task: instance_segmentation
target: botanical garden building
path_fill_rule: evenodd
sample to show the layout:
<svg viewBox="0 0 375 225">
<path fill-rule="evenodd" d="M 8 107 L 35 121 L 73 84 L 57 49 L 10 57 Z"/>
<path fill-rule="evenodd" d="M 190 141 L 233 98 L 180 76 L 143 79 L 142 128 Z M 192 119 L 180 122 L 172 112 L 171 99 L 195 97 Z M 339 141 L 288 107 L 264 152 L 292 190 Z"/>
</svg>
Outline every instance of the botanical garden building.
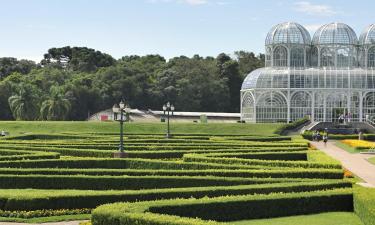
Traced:
<svg viewBox="0 0 375 225">
<path fill-rule="evenodd" d="M 332 23 L 324 25 L 317 30 L 311 40 L 308 30 L 299 24 L 290 22 L 275 25 L 267 35 L 265 42 L 265 67 L 252 71 L 244 80 L 241 90 L 241 119 L 247 122 L 282 122 L 293 121 L 308 116 L 313 121 L 333 122 L 344 116 L 349 121 L 363 121 L 367 118 L 372 118 L 375 114 L 375 24 L 368 26 L 362 33 L 358 39 L 356 34 L 351 27 L 342 23 Z"/>
</svg>

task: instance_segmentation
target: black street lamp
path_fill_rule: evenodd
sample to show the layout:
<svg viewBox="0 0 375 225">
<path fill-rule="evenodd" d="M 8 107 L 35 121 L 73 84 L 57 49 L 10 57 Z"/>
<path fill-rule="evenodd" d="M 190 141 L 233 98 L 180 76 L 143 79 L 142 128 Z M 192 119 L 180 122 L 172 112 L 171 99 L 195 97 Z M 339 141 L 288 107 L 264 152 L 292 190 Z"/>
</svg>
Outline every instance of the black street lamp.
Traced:
<svg viewBox="0 0 375 225">
<path fill-rule="evenodd" d="M 114 157 L 117 158 L 125 158 L 127 154 L 124 151 L 123 131 L 124 131 L 123 127 L 126 120 L 126 116 L 128 115 L 130 111 L 130 108 L 122 99 L 119 104 L 115 104 L 112 109 L 114 114 L 114 120 L 120 122 L 120 137 L 119 152 L 114 153 Z"/>
<path fill-rule="evenodd" d="M 163 107 L 164 116 L 165 116 L 167 111 L 167 131 L 166 138 L 170 138 L 171 137 L 170 130 L 170 113 L 171 111 L 171 116 L 173 116 L 173 113 L 175 109 L 173 105 L 168 102 L 166 103 L 168 104 L 164 104 Z"/>
</svg>

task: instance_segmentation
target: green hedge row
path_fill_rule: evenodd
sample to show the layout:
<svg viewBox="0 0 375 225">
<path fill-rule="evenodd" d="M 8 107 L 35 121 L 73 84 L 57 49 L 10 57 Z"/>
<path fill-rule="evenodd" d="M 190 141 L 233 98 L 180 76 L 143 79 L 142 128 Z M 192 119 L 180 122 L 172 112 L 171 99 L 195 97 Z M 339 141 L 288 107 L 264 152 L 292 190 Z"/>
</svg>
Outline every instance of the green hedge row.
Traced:
<svg viewBox="0 0 375 225">
<path fill-rule="evenodd" d="M 329 137 L 329 139 L 337 140 L 350 139 L 358 139 L 358 134 L 348 135 L 334 134 L 330 134 Z M 305 139 L 312 140 L 312 131 L 305 131 L 302 135 Z M 375 141 L 375 134 L 364 134 L 364 139 L 366 140 Z"/>
<path fill-rule="evenodd" d="M 249 137 L 243 136 L 245 137 L 221 137 L 222 139 L 227 140 L 245 141 L 250 141 L 267 142 L 286 141 L 291 141 L 291 137 L 285 136 L 266 137 Z"/>
<path fill-rule="evenodd" d="M 145 145 L 133 146 L 125 145 L 126 150 L 131 151 L 166 151 L 171 150 L 175 151 L 192 150 L 198 151 L 199 150 L 225 150 L 246 149 L 251 149 L 258 150 L 265 149 L 263 150 L 272 149 L 277 149 L 290 150 L 290 151 L 302 149 L 307 150 L 308 146 L 307 145 L 301 146 L 287 146 L 283 144 L 277 145 L 270 145 L 266 146 L 258 145 L 239 145 L 235 146 L 231 145 L 227 145 L 224 143 L 221 145 L 192 145 L 185 146 L 177 145 L 161 146 L 149 145 Z M 5 143 L 1 145 L 0 144 L 0 148 L 15 149 L 57 149 L 61 148 L 66 149 L 89 150 L 117 150 L 119 146 L 113 145 L 83 145 L 63 144 L 63 143 L 51 145 L 41 144 L 31 144 L 9 143 Z"/>
<path fill-rule="evenodd" d="M 291 130 L 303 125 L 304 124 L 311 120 L 310 119 L 306 117 L 295 121 L 291 123 L 288 123 L 277 128 L 274 132 L 276 134 L 282 135 L 284 133 L 289 130 Z"/>
<path fill-rule="evenodd" d="M 290 151 L 295 152 L 299 151 L 303 151 L 307 149 L 306 147 L 271 147 L 267 148 L 263 147 L 264 148 L 256 148 L 226 149 L 211 149 L 206 150 L 202 149 L 194 150 L 162 150 L 154 151 L 150 150 L 146 151 L 128 151 L 128 157 L 133 158 L 148 158 L 152 159 L 173 158 L 182 158 L 183 155 L 189 153 L 207 153 L 242 152 L 270 152 L 281 151 L 285 152 Z M 0 148 L 23 150 L 25 149 L 29 150 L 33 150 L 51 152 L 57 152 L 62 155 L 82 157 L 99 157 L 108 158 L 113 157 L 113 151 L 106 150 L 86 149 L 63 148 L 51 147 L 31 147 L 19 145 L 2 145 Z M 303 160 L 303 157 L 300 159 Z M 294 153 L 290 153 L 291 155 Z M 298 155 L 298 153 L 295 154 Z"/>
<path fill-rule="evenodd" d="M 375 189 L 373 188 L 367 188 L 359 186 L 354 187 L 354 208 L 355 212 L 365 225 L 375 225 Z"/>
<path fill-rule="evenodd" d="M 60 155 L 59 153 L 51 152 L 35 151 L 15 150 L 0 150 L 0 161 L 4 161 L 21 160 L 26 160 L 45 159 L 57 159 L 61 156 Z"/>
<path fill-rule="evenodd" d="M 292 161 L 306 161 L 307 159 L 307 153 L 308 152 L 305 151 L 301 152 L 239 152 L 231 153 L 227 152 L 221 153 L 208 153 L 200 154 L 201 156 L 203 155 L 212 158 L 232 158 L 249 159 L 270 160 Z"/>
<path fill-rule="evenodd" d="M 27 194 L 23 195 L 22 192 L 18 195 L 14 197 L 10 197 L 2 196 L 0 191 L 0 199 L 4 199 L 4 203 L 0 207 L 2 210 L 27 210 L 50 209 L 67 209 L 94 208 L 102 204 L 123 201 L 130 202 L 156 200 L 160 199 L 189 198 L 193 197 L 195 198 L 214 197 L 230 195 L 239 195 L 260 194 L 300 192 L 323 190 L 342 188 L 350 188 L 352 183 L 340 181 L 312 181 L 314 182 L 290 183 L 264 184 L 233 186 L 226 187 L 224 186 L 206 187 L 181 188 L 150 190 L 124 191 L 89 191 L 85 193 L 82 191 L 65 191 L 57 192 L 55 191 L 51 194 L 47 194 L 43 196 L 39 195 Z"/>
<path fill-rule="evenodd" d="M 211 158 L 206 155 L 202 154 L 185 154 L 183 158 L 184 162 L 204 162 L 208 163 L 229 164 L 252 165 L 264 166 L 273 167 L 271 166 L 282 167 L 291 167 L 314 168 L 338 168 L 336 169 L 342 168 L 340 164 L 323 163 L 319 163 L 304 161 L 292 161 L 270 160 L 249 159 L 231 158 Z"/>
<path fill-rule="evenodd" d="M 144 159 L 108 159 L 103 158 L 101 159 L 76 159 L 61 159 L 31 160 L 21 161 L 23 160 L 15 161 L 0 161 L 0 168 L 4 167 L 11 168 L 96 168 L 119 169 L 133 168 L 134 169 L 174 169 L 178 170 L 197 169 L 259 169 L 266 168 L 263 166 L 235 165 L 227 165 L 212 163 L 201 163 L 176 161 L 172 161 Z"/>
<path fill-rule="evenodd" d="M 18 188 L 53 189 L 68 189 L 91 190 L 129 189 L 127 190 L 151 189 L 185 187 L 223 186 L 232 185 L 240 185 L 261 183 L 278 182 L 278 180 L 274 178 L 270 179 L 262 178 L 244 178 L 197 176 L 96 176 L 74 175 L 6 175 L 2 174 L 0 177 L 0 188 L 5 188 L 9 189 Z"/>
<path fill-rule="evenodd" d="M 75 175 L 108 176 L 121 176 L 125 175 L 134 176 L 207 176 L 230 177 L 265 178 L 302 178 L 325 179 L 343 179 L 343 170 L 337 169 L 302 169 L 298 168 L 292 169 L 269 170 L 265 169 L 249 170 L 226 170 L 222 169 L 196 170 L 169 170 L 161 169 L 157 170 L 143 169 L 72 169 L 50 168 L 24 169 L 4 168 L 0 168 L 0 174 L 8 174 L 23 175 L 35 174 L 42 175 Z"/>
<path fill-rule="evenodd" d="M 353 205 L 352 204 L 353 198 L 351 190 L 341 189 L 336 190 L 312 192 L 292 193 L 280 193 L 265 195 L 253 195 L 221 197 L 201 199 L 183 199 L 152 201 L 133 203 L 117 203 L 98 207 L 92 213 L 92 221 L 93 225 L 129 225 L 133 224 L 162 225 L 187 225 L 220 224 L 206 220 L 225 221 L 229 221 L 287 216 L 304 214 L 308 214 L 332 211 L 353 211 Z"/>
</svg>

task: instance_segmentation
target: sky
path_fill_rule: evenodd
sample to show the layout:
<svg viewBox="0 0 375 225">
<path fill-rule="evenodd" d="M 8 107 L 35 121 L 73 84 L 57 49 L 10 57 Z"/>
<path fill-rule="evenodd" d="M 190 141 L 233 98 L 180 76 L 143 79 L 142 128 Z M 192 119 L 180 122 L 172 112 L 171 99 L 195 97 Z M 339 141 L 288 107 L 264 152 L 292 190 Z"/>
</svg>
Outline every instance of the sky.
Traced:
<svg viewBox="0 0 375 225">
<path fill-rule="evenodd" d="M 53 47 L 74 46 L 83 46 L 95 49 L 109 54 L 116 58 L 120 58 L 126 55 L 135 55 L 159 54 L 168 59 L 180 55 L 192 56 L 196 54 L 203 56 L 215 56 L 223 52 L 231 54 L 235 51 L 242 50 L 251 51 L 257 53 L 264 53 L 264 38 L 273 25 L 283 22 L 290 21 L 300 23 L 308 29 L 312 36 L 314 31 L 321 25 L 332 22 L 342 22 L 347 24 L 355 30 L 358 36 L 365 27 L 375 22 L 374 10 L 375 6 L 375 0 L 328 0 L 324 1 L 306 0 L 175 0 L 0 0 L 0 35 L 0 57 L 11 57 L 40 61 L 49 48 Z"/>
</svg>

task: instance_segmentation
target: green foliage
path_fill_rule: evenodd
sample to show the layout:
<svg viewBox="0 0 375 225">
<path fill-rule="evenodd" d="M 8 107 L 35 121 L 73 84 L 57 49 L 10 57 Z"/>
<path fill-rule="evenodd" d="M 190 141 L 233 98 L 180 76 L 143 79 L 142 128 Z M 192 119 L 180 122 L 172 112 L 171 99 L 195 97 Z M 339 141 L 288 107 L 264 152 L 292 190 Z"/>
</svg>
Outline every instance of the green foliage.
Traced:
<svg viewBox="0 0 375 225">
<path fill-rule="evenodd" d="M 259 184 L 235 186 L 191 187 L 185 188 L 138 190 L 108 190 L 106 191 L 82 190 L 22 190 L 18 189 L 0 190 L 0 195 L 5 200 L 0 209 L 11 211 L 18 210 L 62 209 L 93 208 L 106 203 L 112 203 L 121 201 L 128 202 L 147 201 L 152 200 L 182 198 L 198 198 L 215 197 L 229 195 L 233 196 L 240 195 L 277 193 L 281 192 L 285 193 L 327 190 L 339 188 L 347 188 L 352 186 L 349 182 L 337 181 L 307 181 L 293 184 L 289 183 L 279 183 Z"/>
<path fill-rule="evenodd" d="M 336 190 L 316 192 L 288 193 L 277 193 L 266 195 L 229 196 L 225 197 L 198 199 L 192 199 L 184 200 L 180 199 L 132 203 L 117 203 L 109 205 L 103 205 L 94 210 L 92 214 L 92 221 L 93 225 L 115 225 L 138 224 L 191 224 L 202 223 L 200 219 L 208 220 L 227 221 L 286 216 L 303 214 L 307 213 L 315 213 L 331 211 L 353 211 L 352 201 L 353 201 L 351 190 L 342 190 Z"/>
<path fill-rule="evenodd" d="M 71 104 L 69 100 L 65 97 L 64 91 L 61 87 L 53 86 L 52 86 L 50 90 L 50 94 L 48 98 L 42 102 L 40 110 L 40 114 L 42 119 L 49 120 L 64 120 L 66 119 L 71 108 Z"/>
<path fill-rule="evenodd" d="M 37 119 L 39 115 L 38 113 L 39 97 L 38 97 L 36 88 L 32 85 L 28 84 L 22 84 L 16 87 L 18 93 L 8 98 L 10 109 L 12 110 L 13 116 L 15 119 L 20 120 L 33 120 Z"/>
<path fill-rule="evenodd" d="M 8 57 L 2 57 L 4 58 L 0 58 L 0 80 L 15 72 L 22 74 L 28 74 L 32 69 L 37 67 L 37 66 L 34 61 L 26 60 L 17 60 L 16 58 Z"/>
<path fill-rule="evenodd" d="M 286 124 L 277 128 L 275 132 L 275 134 L 277 134 L 281 135 L 287 131 L 290 130 L 294 129 L 308 122 L 309 120 L 310 119 L 306 117 L 295 121 L 291 123 Z"/>
<path fill-rule="evenodd" d="M 46 217 L 55 216 L 66 215 L 87 214 L 91 214 L 91 209 L 71 209 L 49 210 L 41 209 L 43 210 L 25 211 L 8 211 L 0 210 L 0 217 L 17 218 L 27 218 Z"/>
<path fill-rule="evenodd" d="M 308 215 L 304 215 L 284 217 L 267 219 L 244 220 L 240 221 L 231 222 L 230 225 L 270 225 L 268 224 L 277 225 L 297 225 L 301 224 L 306 225 L 364 225 L 360 220 L 354 213 L 350 212 L 329 212 L 327 213 L 323 213 Z"/>
<path fill-rule="evenodd" d="M 184 56 L 172 58 L 168 62 L 161 55 L 131 56 L 125 56 L 118 60 L 105 53 L 84 47 L 73 47 L 67 46 L 60 48 L 52 48 L 45 54 L 40 66 L 30 61 L 24 60 L 18 61 L 12 58 L 0 58 L 0 104 L 6 108 L 0 110 L 0 119 L 10 119 L 27 120 L 43 119 L 52 120 L 60 119 L 73 120 L 85 120 L 89 115 L 111 107 L 123 97 L 128 100 L 132 108 L 146 109 L 159 109 L 166 100 L 173 102 L 178 111 L 239 112 L 239 92 L 244 74 L 264 65 L 262 56 L 257 57 L 252 53 L 241 51 L 236 53 L 236 57 L 232 58 L 222 53 L 217 58 L 211 57 L 204 58 L 197 55 L 190 58 Z M 10 83 L 20 85 L 32 85 L 40 102 L 34 106 L 37 108 L 32 116 L 21 116 L 12 109 L 13 114 L 10 113 L 8 101 L 9 97 L 20 95 L 15 89 L 3 91 L 1 87 L 6 87 Z M 63 111 L 70 111 L 67 115 L 54 112 L 46 113 L 54 108 L 58 112 L 62 111 L 51 106 L 57 99 L 49 90 L 54 86 L 63 87 L 65 96 L 57 98 L 69 100 L 70 110 L 66 110 L 65 106 Z M 43 111 L 40 118 L 39 111 Z M 60 103 L 57 105 L 67 105 Z"/>
<path fill-rule="evenodd" d="M 56 134 L 60 135 L 63 133 L 79 133 L 82 137 L 82 133 L 86 133 L 86 137 L 91 134 L 96 134 L 95 136 L 108 134 L 111 135 L 118 135 L 118 123 L 86 122 L 59 122 L 37 121 L 0 121 L 0 128 L 9 132 L 13 135 L 24 135 L 25 132 L 35 134 Z M 188 135 L 229 136 L 243 135 L 250 136 L 268 136 L 273 135 L 274 130 L 283 124 L 264 124 L 214 123 L 201 124 L 185 123 L 175 123 L 170 125 L 174 135 L 175 134 L 180 135 L 184 133 Z M 165 124 L 157 123 L 126 123 L 125 134 L 147 134 L 151 135 L 160 134 L 159 138 L 165 135 Z M 100 139 L 101 142 L 106 140 Z"/>
<path fill-rule="evenodd" d="M 373 188 L 368 188 L 357 186 L 355 186 L 354 191 L 354 208 L 355 212 L 359 217 L 365 225 L 374 225 L 375 223 L 375 189 Z"/>
</svg>

